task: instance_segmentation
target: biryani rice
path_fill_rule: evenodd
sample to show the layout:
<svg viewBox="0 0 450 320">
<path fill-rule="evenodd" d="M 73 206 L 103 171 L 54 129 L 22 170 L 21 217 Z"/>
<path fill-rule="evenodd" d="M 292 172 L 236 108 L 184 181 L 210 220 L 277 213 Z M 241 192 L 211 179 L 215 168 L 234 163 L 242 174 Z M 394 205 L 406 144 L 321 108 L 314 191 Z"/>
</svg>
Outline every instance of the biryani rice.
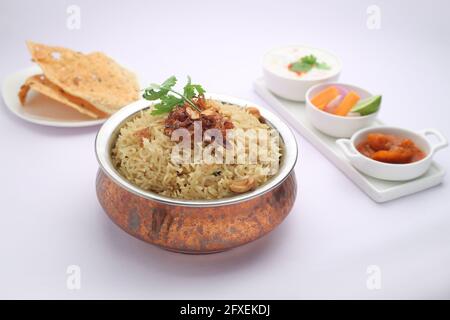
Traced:
<svg viewBox="0 0 450 320">
<path fill-rule="evenodd" d="M 232 182 L 251 177 L 255 180 L 256 188 L 270 179 L 273 168 L 273 161 L 278 162 L 281 157 L 281 150 L 279 146 L 268 149 L 268 157 L 271 161 L 262 161 L 258 158 L 255 164 L 176 164 L 171 161 L 172 149 L 177 142 L 171 141 L 169 136 L 164 133 L 164 121 L 167 115 L 151 115 L 151 110 L 143 110 L 135 117 L 124 124 L 120 131 L 112 152 L 113 164 L 122 176 L 138 187 L 148 191 L 152 191 L 165 196 L 184 199 L 218 199 L 235 195 L 229 187 Z M 269 125 L 262 123 L 253 115 L 240 106 L 222 103 L 218 101 L 208 100 L 208 103 L 218 109 L 220 113 L 232 121 L 236 129 L 272 129 Z M 148 127 L 149 137 L 143 138 L 135 134 L 137 132 Z M 248 153 L 248 145 L 244 145 Z M 229 141 L 235 146 L 233 141 Z"/>
</svg>

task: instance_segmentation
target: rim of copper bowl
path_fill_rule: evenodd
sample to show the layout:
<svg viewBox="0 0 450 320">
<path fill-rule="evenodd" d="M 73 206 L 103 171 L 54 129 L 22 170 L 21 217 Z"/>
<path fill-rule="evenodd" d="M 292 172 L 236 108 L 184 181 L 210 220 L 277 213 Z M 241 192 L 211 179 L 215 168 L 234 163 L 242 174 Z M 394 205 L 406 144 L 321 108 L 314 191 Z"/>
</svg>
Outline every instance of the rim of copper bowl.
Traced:
<svg viewBox="0 0 450 320">
<path fill-rule="evenodd" d="M 298 146 L 294 135 L 291 129 L 276 115 L 262 107 L 248 101 L 220 94 L 209 93 L 205 97 L 241 106 L 254 106 L 258 108 L 268 124 L 279 132 L 283 148 L 283 154 L 278 173 L 272 177 L 265 183 L 254 190 L 243 194 L 219 199 L 205 200 L 189 200 L 173 198 L 161 195 L 154 192 L 144 190 L 134 185 L 125 178 L 121 176 L 112 163 L 111 154 L 112 147 L 123 124 L 129 119 L 136 115 L 136 113 L 151 106 L 152 102 L 142 99 L 132 103 L 124 107 L 107 119 L 98 132 L 95 141 L 95 151 L 97 160 L 102 171 L 116 183 L 130 192 L 147 199 L 170 205 L 194 207 L 209 207 L 220 206 L 242 202 L 259 196 L 274 189 L 278 186 L 287 178 L 294 168 L 298 155 Z"/>
</svg>

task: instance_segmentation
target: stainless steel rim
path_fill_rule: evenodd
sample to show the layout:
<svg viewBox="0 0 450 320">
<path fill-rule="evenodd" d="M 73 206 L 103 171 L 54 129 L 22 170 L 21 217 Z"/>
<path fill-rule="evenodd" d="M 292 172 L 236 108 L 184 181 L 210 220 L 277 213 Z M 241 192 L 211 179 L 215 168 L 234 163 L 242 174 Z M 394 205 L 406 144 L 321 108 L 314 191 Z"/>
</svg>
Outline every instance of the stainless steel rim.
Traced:
<svg viewBox="0 0 450 320">
<path fill-rule="evenodd" d="M 190 200 L 178 199 L 160 195 L 156 193 L 144 190 L 134 185 L 119 174 L 112 163 L 111 156 L 111 149 L 120 128 L 124 122 L 141 110 L 151 106 L 151 102 L 143 99 L 135 102 L 123 108 L 111 116 L 102 126 L 98 132 L 95 141 L 95 153 L 101 170 L 116 183 L 131 192 L 139 196 L 168 205 L 195 207 L 210 207 L 234 204 L 254 198 L 272 190 L 282 183 L 289 175 L 293 169 L 296 163 L 298 154 L 298 146 L 294 135 L 290 128 L 279 118 L 276 115 L 264 108 L 248 101 L 220 94 L 211 94 L 205 95 L 209 98 L 241 106 L 255 106 L 259 109 L 261 114 L 267 121 L 270 125 L 278 131 L 285 147 L 282 161 L 280 165 L 279 172 L 267 182 L 253 191 L 240 195 L 214 200 Z"/>
</svg>

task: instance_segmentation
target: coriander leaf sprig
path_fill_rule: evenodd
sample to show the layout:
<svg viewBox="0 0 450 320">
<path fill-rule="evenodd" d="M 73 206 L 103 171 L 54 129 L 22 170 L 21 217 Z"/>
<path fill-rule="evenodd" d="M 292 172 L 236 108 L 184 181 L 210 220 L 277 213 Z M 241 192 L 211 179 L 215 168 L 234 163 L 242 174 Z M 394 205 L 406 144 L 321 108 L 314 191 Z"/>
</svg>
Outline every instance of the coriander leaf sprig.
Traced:
<svg viewBox="0 0 450 320">
<path fill-rule="evenodd" d="M 192 100 L 194 97 L 203 95 L 205 91 L 201 85 L 191 83 L 191 79 L 188 75 L 188 81 L 183 89 L 183 93 L 178 92 L 173 89 L 177 82 L 176 76 L 172 76 L 160 84 L 152 84 L 144 90 L 143 98 L 151 101 L 160 100 L 160 102 L 154 105 L 151 115 L 158 115 L 168 113 L 173 110 L 174 107 L 182 105 L 186 102 L 194 109 L 199 112 L 201 111 Z"/>
<path fill-rule="evenodd" d="M 313 68 L 321 69 L 326 70 L 330 69 L 329 65 L 323 62 L 322 63 L 318 62 L 316 57 L 313 54 L 302 57 L 298 61 L 294 62 L 289 65 L 289 69 L 294 72 L 300 73 L 304 73 L 308 72 Z"/>
</svg>

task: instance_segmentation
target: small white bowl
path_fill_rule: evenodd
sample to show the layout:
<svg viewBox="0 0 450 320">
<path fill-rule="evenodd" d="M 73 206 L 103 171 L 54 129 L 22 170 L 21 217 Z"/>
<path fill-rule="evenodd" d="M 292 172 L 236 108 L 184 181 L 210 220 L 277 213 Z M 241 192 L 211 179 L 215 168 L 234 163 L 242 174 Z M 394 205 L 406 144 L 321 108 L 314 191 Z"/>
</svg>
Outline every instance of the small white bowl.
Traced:
<svg viewBox="0 0 450 320">
<path fill-rule="evenodd" d="M 273 49 L 267 52 L 263 58 L 263 72 L 266 86 L 275 94 L 283 98 L 294 101 L 305 101 L 305 94 L 309 88 L 317 84 L 326 82 L 337 81 L 342 69 L 342 63 L 336 56 L 324 50 L 310 47 L 309 46 L 287 46 Z M 331 70 L 325 74 L 315 77 L 304 76 L 300 77 L 293 72 L 287 69 L 287 65 L 297 60 L 302 57 L 311 54 L 315 55 L 320 62 L 324 61 L 332 66 Z"/>
<path fill-rule="evenodd" d="M 360 96 L 361 100 L 372 96 L 372 94 L 368 91 L 359 87 L 352 85 L 340 83 L 326 83 L 324 84 L 319 84 L 309 89 L 306 94 L 306 113 L 307 117 L 314 127 L 327 135 L 338 138 L 347 138 L 352 136 L 357 131 L 368 126 L 372 125 L 378 115 L 379 111 L 365 116 L 343 116 L 335 115 L 319 109 L 311 103 L 311 99 L 318 93 L 327 87 L 334 85 L 344 87 L 355 92 Z"/>
<path fill-rule="evenodd" d="M 424 174 L 430 167 L 434 153 L 448 145 L 447 139 L 438 131 L 434 129 L 427 129 L 416 132 L 410 130 L 389 126 L 379 126 L 361 130 L 354 134 L 351 139 L 340 139 L 335 142 L 342 150 L 352 165 L 362 172 L 370 176 L 380 179 L 394 181 L 404 181 L 414 179 Z M 377 161 L 367 157 L 359 152 L 356 147 L 360 143 L 365 139 L 369 133 L 384 133 L 411 139 L 427 156 L 421 160 L 406 164 L 392 164 Z M 438 141 L 432 144 L 427 138 L 428 135 L 434 135 Z"/>
</svg>

